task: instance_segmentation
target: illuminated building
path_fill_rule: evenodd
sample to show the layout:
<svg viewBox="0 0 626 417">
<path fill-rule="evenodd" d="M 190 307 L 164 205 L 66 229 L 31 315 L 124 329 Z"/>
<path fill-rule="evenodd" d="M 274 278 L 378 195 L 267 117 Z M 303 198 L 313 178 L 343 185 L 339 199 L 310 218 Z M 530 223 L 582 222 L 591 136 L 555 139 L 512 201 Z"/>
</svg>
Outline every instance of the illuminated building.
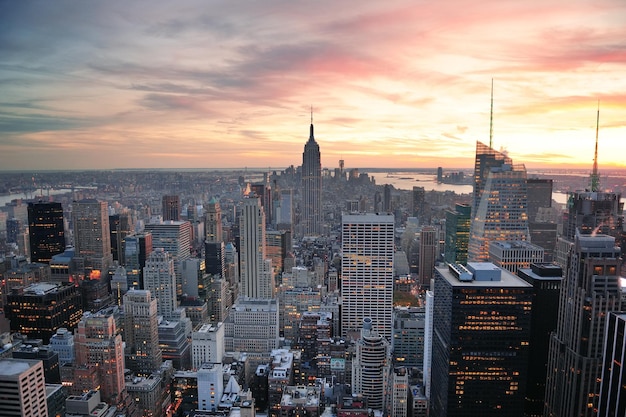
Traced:
<svg viewBox="0 0 626 417">
<path fill-rule="evenodd" d="M 528 360 L 532 297 L 532 286 L 520 278 L 489 263 L 470 263 L 466 266 L 452 265 L 436 268 L 434 290 L 432 356 L 430 399 L 430 413 L 431 417 L 514 416 L 523 416 Z"/>
<path fill-rule="evenodd" d="M 528 240 L 528 229 L 526 183 L 526 168 L 522 165 L 514 165 L 504 164 L 499 167 L 491 168 L 486 178 L 478 205 L 473 213 L 472 224 L 471 222 L 468 255 L 469 262 L 486 262 L 489 258 L 489 243 L 493 241 L 509 241 Z"/>
<path fill-rule="evenodd" d="M 22 359 L 0 359 L 0 388 L 1 396 L 0 411 L 3 417 L 48 417 L 48 408 L 46 398 L 46 388 L 44 378 L 44 372 L 42 362 L 38 360 Z"/>
<path fill-rule="evenodd" d="M 525 399 L 525 417 L 542 417 L 544 408 L 548 354 L 549 350 L 550 335 L 557 327 L 559 296 L 562 278 L 562 270 L 557 264 L 531 264 L 529 268 L 519 269 L 517 273 L 520 277 L 533 286 L 533 300 L 531 318 L 531 329 L 527 384 Z"/>
<path fill-rule="evenodd" d="M 446 211 L 446 226 L 445 249 L 445 260 L 449 263 L 467 264 L 467 260 L 471 219 L 471 206 L 464 204 L 456 204 L 455 209 Z"/>
<path fill-rule="evenodd" d="M 390 403 L 388 407 L 391 412 L 390 414 L 394 417 L 408 417 L 408 406 L 409 384 L 407 368 L 403 367 L 398 367 L 393 369 L 390 375 Z"/>
<path fill-rule="evenodd" d="M 66 245 L 64 233 L 63 209 L 61 203 L 48 202 L 28 203 L 28 217 L 30 248 L 30 256 L 31 262 L 38 262 L 49 263 L 53 256 L 63 252 Z"/>
<path fill-rule="evenodd" d="M 529 268 L 531 263 L 542 263 L 544 260 L 544 249 L 527 241 L 494 241 L 489 243 L 489 261 L 493 263 L 497 266 L 515 274 L 521 268 Z"/>
<path fill-rule="evenodd" d="M 322 234 L 322 182 L 321 165 L 320 148 L 314 137 L 314 128 L 311 114 L 310 136 L 304 147 L 302 167 L 302 207 L 301 228 L 303 236 L 318 235 Z"/>
<path fill-rule="evenodd" d="M 182 296 L 182 274 L 181 270 L 183 261 L 191 257 L 190 253 L 192 230 L 191 222 L 185 221 L 163 221 L 165 222 L 146 224 L 145 228 L 145 232 L 150 232 L 152 235 L 152 249 L 162 249 L 170 254 L 174 262 L 174 268 L 176 279 L 176 296 Z"/>
<path fill-rule="evenodd" d="M 19 332 L 31 339 L 42 339 L 46 345 L 54 333 L 60 328 L 75 329 L 83 313 L 81 296 L 78 288 L 71 284 L 38 283 L 28 287 L 13 289 L 7 296 L 7 301 L 4 307 L 6 318 L 10 320 L 11 331 Z"/>
<path fill-rule="evenodd" d="M 425 309 L 423 306 L 419 307 L 401 307 L 395 306 L 394 311 L 393 329 L 391 341 L 393 354 L 394 364 L 408 368 L 415 367 L 423 370 L 424 364 L 425 322 Z"/>
<path fill-rule="evenodd" d="M 146 260 L 152 251 L 152 234 L 148 232 L 130 235 L 123 238 L 123 260 L 122 265 L 126 268 L 127 278 L 127 287 L 130 288 L 144 289 L 143 276 L 143 270 Z"/>
<path fill-rule="evenodd" d="M 341 292 L 343 299 L 342 322 L 342 337 L 347 338 L 351 336 L 356 339 L 362 327 L 363 319 L 367 317 L 371 319 L 380 335 L 389 340 L 391 336 L 393 303 L 393 288 L 394 282 L 393 271 L 394 249 L 394 216 L 387 214 L 343 214 L 342 219 L 342 257 Z"/>
<path fill-rule="evenodd" d="M 151 253 L 146 261 L 146 265 L 144 268 L 144 286 L 146 290 L 149 290 L 152 297 L 157 300 L 157 315 L 170 318 L 178 306 L 176 295 L 176 276 L 174 270 L 174 262 L 171 255 L 162 249 L 156 249 Z"/>
<path fill-rule="evenodd" d="M 123 297 L 124 319 L 124 334 L 126 366 L 137 374 L 146 376 L 160 368 L 162 363 L 162 353 L 159 346 L 158 333 L 157 300 L 152 298 L 150 291 L 131 289 Z"/>
<path fill-rule="evenodd" d="M 90 369 L 95 369 L 95 381 L 98 385 L 91 387 L 92 390 L 99 386 L 102 399 L 110 405 L 117 405 L 123 400 L 125 392 L 124 371 L 125 365 L 122 339 L 116 327 L 114 316 L 111 311 L 102 311 L 94 314 L 86 313 L 81 320 L 75 333 L 76 371 L 76 379 L 81 379 L 80 375 L 84 372 L 91 374 Z"/>
<path fill-rule="evenodd" d="M 551 335 L 547 370 L 545 416 L 550 417 L 593 416 L 597 414 L 607 318 L 610 311 L 620 311 L 623 307 L 623 296 L 620 284 L 620 270 L 621 264 L 620 249 L 615 243 L 615 238 L 607 235 L 587 235 L 577 234 L 570 254 L 561 287 L 557 328 Z"/>
<path fill-rule="evenodd" d="M 85 275 L 89 275 L 92 271 L 101 275 L 105 274 L 113 260 L 111 248 L 108 209 L 106 201 L 98 201 L 94 199 L 87 199 L 73 202 L 72 207 L 72 218 L 74 234 L 75 255 L 74 260 L 79 266 L 79 271 L 84 271 Z"/>
<path fill-rule="evenodd" d="M 607 329 L 604 343 L 605 347 L 603 358 L 602 380 L 599 398 L 598 417 L 609 417 L 626 415 L 626 371 L 624 367 L 624 363 L 626 352 L 626 314 L 622 312 L 611 312 L 607 317 Z"/>
<path fill-rule="evenodd" d="M 162 198 L 162 216 L 163 220 L 168 221 L 180 221 L 180 213 L 181 209 L 180 204 L 180 197 L 177 195 L 164 195 Z"/>
<path fill-rule="evenodd" d="M 253 298 L 272 298 L 274 291 L 274 276 L 271 266 L 271 262 L 266 257 L 265 215 L 259 199 L 255 197 L 244 198 L 240 216 L 240 247 L 241 285 L 240 294 L 246 297 Z"/>
<path fill-rule="evenodd" d="M 368 406 L 375 410 L 383 411 L 386 405 L 385 398 L 385 394 L 390 375 L 391 361 L 391 357 L 390 346 L 387 340 L 375 330 L 371 318 L 365 317 L 362 322 L 363 326 L 361 332 L 361 336 L 356 342 L 356 354 L 352 362 L 352 393 L 362 395 L 368 399 Z"/>
<path fill-rule="evenodd" d="M 487 180 L 492 168 L 498 168 L 504 165 L 512 165 L 513 161 L 506 154 L 496 151 L 490 147 L 478 141 L 476 143 L 473 194 L 472 217 L 475 217 L 478 209 Z"/>
</svg>

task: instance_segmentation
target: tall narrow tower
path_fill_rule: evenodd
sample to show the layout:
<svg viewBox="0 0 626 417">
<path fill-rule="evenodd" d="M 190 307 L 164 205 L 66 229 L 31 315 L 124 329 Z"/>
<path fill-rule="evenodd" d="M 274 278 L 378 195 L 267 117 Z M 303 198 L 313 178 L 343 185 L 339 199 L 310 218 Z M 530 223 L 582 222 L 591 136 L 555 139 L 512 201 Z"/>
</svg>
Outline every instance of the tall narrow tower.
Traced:
<svg viewBox="0 0 626 417">
<path fill-rule="evenodd" d="M 150 255 L 146 261 L 143 274 L 144 278 L 144 288 L 150 291 L 153 298 L 157 300 L 157 314 L 168 318 L 172 316 L 177 307 L 176 284 L 176 277 L 174 269 L 174 262 L 170 254 L 161 248 L 154 250 Z"/>
<path fill-rule="evenodd" d="M 320 149 L 314 137 L 314 130 L 312 112 L 311 114 L 310 136 L 304 147 L 302 169 L 302 185 L 303 193 L 302 202 L 303 206 L 301 222 L 302 224 L 302 231 L 304 235 L 320 235 L 322 231 L 322 185 L 321 166 Z"/>
<path fill-rule="evenodd" d="M 561 287 L 557 328 L 551 335 L 547 371 L 544 416 L 550 417 L 591 416 L 597 415 L 607 318 L 610 311 L 621 311 L 623 307 L 619 276 L 621 263 L 620 248 L 615 246 L 615 238 L 605 235 L 583 235 L 579 233 L 575 237 L 574 244 L 568 258 L 568 263 Z"/>
<path fill-rule="evenodd" d="M 164 195 L 162 198 L 162 214 L 163 220 L 180 221 L 180 197 L 177 195 Z"/>
<path fill-rule="evenodd" d="M 84 264 L 85 273 L 92 271 L 100 271 L 101 274 L 105 274 L 108 268 L 112 263 L 113 259 L 111 248 L 108 211 L 106 202 L 93 199 L 87 199 L 73 202 L 72 218 L 74 229 L 74 240 L 76 255 L 75 259 L 81 259 Z"/>
<path fill-rule="evenodd" d="M 162 352 L 159 346 L 158 333 L 157 300 L 151 297 L 150 291 L 146 290 L 139 290 L 131 289 L 125 294 L 123 303 L 125 315 L 125 333 L 126 365 L 138 374 L 146 376 L 160 368 L 162 364 Z"/>
<path fill-rule="evenodd" d="M 265 215 L 259 199 L 255 197 L 244 198 L 240 219 L 240 242 L 241 288 L 240 295 L 252 298 L 261 298 L 268 299 L 273 298 L 274 282 L 271 264 L 266 255 L 265 219 Z"/>
</svg>

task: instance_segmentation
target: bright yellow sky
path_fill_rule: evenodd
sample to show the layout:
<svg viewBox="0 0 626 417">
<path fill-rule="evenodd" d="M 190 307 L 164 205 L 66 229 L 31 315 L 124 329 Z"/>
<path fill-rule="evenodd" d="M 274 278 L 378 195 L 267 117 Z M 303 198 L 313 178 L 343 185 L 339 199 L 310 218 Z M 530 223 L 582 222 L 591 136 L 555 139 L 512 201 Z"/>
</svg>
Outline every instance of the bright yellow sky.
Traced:
<svg viewBox="0 0 626 417">
<path fill-rule="evenodd" d="M 507 150 L 514 161 L 532 169 L 546 166 L 591 168 L 593 157 L 597 103 L 600 99 L 599 167 L 626 166 L 626 1 L 614 0 L 328 1 L 303 2 L 269 0 L 261 2 L 227 1 L 136 2 L 25 1 L 0 3 L 0 169 L 171 168 L 280 167 L 301 164 L 303 147 L 308 137 L 311 105 L 314 110 L 315 137 L 320 146 L 323 167 L 334 168 L 342 158 L 348 167 L 472 167 L 476 140 L 489 143 L 490 87 L 494 78 L 493 148 Z"/>
</svg>

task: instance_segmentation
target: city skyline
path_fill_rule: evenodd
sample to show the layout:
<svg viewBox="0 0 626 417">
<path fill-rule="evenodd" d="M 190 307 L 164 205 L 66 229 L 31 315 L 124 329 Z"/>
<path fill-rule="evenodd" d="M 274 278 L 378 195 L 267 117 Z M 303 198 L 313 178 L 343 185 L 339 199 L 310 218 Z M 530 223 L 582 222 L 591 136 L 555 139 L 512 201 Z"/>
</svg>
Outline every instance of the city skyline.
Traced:
<svg viewBox="0 0 626 417">
<path fill-rule="evenodd" d="M 208 168 L 287 166 L 296 164 L 307 137 L 311 105 L 324 167 L 334 167 L 341 158 L 351 167 L 471 167 L 476 140 L 489 143 L 491 82 L 493 78 L 493 149 L 505 149 L 530 169 L 550 166 L 586 168 L 592 166 L 598 101 L 600 106 L 599 158 L 600 168 L 626 167 L 621 157 L 626 153 L 624 110 L 626 106 L 626 51 L 622 41 L 626 36 L 626 5 L 619 0 L 535 1 L 454 1 L 419 3 L 406 0 L 352 4 L 321 1 L 306 5 L 278 0 L 256 3 L 190 1 L 175 5 L 168 2 L 99 3 L 26 1 L 0 4 L 0 82 L 4 94 L 0 101 L 0 165 L 3 170 L 39 169 Z"/>
</svg>

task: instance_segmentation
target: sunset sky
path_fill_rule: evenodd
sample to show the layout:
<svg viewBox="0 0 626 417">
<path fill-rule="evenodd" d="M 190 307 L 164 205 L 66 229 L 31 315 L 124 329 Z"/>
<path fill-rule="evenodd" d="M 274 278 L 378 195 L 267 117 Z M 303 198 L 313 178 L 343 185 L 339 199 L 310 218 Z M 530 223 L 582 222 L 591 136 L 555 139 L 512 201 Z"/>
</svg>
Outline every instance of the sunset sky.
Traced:
<svg viewBox="0 0 626 417">
<path fill-rule="evenodd" d="M 313 106 L 315 137 L 321 148 L 323 167 L 334 168 L 342 158 L 347 167 L 472 167 L 476 140 L 489 143 L 490 80 L 494 79 L 493 148 L 506 149 L 513 160 L 532 169 L 546 166 L 591 168 L 593 158 L 597 104 L 600 100 L 599 167 L 626 166 L 626 0 L 610 0 L 299 1 L 289 0 L 238 1 L 0 1 L 0 170 L 43 169 L 282 167 L 301 164 Z"/>
</svg>

